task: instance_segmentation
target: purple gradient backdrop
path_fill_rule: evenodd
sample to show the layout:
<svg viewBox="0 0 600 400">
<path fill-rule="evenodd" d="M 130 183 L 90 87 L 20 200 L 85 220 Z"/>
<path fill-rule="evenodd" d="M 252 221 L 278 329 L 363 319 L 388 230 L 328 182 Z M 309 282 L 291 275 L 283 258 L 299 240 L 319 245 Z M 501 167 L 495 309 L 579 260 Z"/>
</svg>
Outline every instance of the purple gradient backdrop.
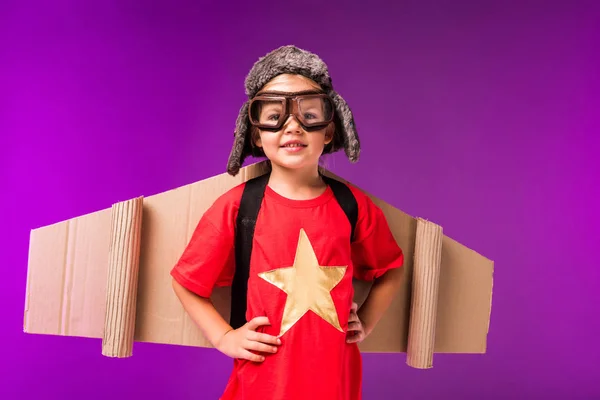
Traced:
<svg viewBox="0 0 600 400">
<path fill-rule="evenodd" d="M 0 285 L 3 316 L 0 399 L 66 398 L 111 399 L 216 399 L 229 374 L 231 361 L 211 350 L 136 343 L 132 359 L 104 359 L 98 340 L 28 335 L 22 332 L 29 230 L 110 206 L 114 202 L 140 195 L 150 195 L 224 172 L 231 144 L 234 120 L 244 99 L 243 80 L 253 61 L 271 49 L 290 42 L 319 53 L 329 65 L 337 90 L 347 99 L 355 114 L 364 149 L 360 164 L 350 165 L 341 153 L 329 159 L 331 169 L 410 214 L 426 217 L 444 226 L 445 233 L 496 261 L 489 349 L 486 355 L 436 355 L 432 371 L 407 368 L 404 355 L 365 355 L 364 399 L 555 399 L 600 398 L 599 245 L 598 218 L 599 82 L 599 9 L 594 2 L 502 2 L 496 6 L 478 2 L 402 2 L 398 5 L 298 2 L 185 3 L 104 1 L 93 2 L 4 2 L 0 8 L 0 138 L 3 274 Z"/>
</svg>

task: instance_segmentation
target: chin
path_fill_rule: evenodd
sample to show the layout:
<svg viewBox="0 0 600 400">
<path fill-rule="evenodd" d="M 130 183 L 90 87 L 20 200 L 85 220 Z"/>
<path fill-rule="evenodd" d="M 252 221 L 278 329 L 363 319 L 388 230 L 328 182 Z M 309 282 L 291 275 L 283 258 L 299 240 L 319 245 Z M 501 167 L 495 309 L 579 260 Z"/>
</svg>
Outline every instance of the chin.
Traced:
<svg viewBox="0 0 600 400">
<path fill-rule="evenodd" d="M 298 157 L 294 159 L 293 157 L 275 157 L 271 159 L 272 163 L 277 165 L 283 168 L 293 170 L 297 170 L 307 168 L 312 166 L 317 167 L 318 165 L 318 160 L 314 161 L 306 159 L 302 157 Z"/>
</svg>

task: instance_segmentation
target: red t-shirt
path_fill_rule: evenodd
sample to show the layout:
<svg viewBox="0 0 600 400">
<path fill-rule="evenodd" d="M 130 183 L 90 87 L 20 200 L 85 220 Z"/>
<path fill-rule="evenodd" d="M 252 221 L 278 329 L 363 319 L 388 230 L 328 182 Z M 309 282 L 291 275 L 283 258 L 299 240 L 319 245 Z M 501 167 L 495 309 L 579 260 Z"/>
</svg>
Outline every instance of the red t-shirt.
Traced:
<svg viewBox="0 0 600 400">
<path fill-rule="evenodd" d="M 293 200 L 283 197 L 267 186 L 255 229 L 248 288 L 246 321 L 258 316 L 267 316 L 271 324 L 258 330 L 278 337 L 283 330 L 277 354 L 266 354 L 266 360 L 260 363 L 234 359 L 234 368 L 221 399 L 361 400 L 362 382 L 362 361 L 358 346 L 346 343 L 346 333 L 353 296 L 352 278 L 371 280 L 380 276 L 391 268 L 402 267 L 403 254 L 393 237 L 382 211 L 362 192 L 349 185 L 358 203 L 359 211 L 354 243 L 350 244 L 350 224 L 329 186 L 321 196 L 308 200 Z M 237 211 L 245 184 L 240 184 L 222 195 L 204 214 L 183 254 L 171 273 L 180 284 L 200 296 L 209 297 L 214 286 L 231 285 L 234 273 L 234 233 Z M 274 270 L 283 269 L 280 274 Z"/>
</svg>

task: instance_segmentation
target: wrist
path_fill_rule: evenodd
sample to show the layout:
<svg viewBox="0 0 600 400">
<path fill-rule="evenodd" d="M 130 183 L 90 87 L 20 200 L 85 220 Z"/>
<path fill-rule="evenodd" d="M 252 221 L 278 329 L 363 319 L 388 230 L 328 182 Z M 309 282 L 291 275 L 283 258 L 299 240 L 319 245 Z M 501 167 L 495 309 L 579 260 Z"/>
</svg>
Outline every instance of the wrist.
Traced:
<svg viewBox="0 0 600 400">
<path fill-rule="evenodd" d="M 365 336 L 369 336 L 369 335 L 372 331 L 373 327 L 368 318 L 364 317 L 366 316 L 360 313 L 356 313 L 362 326 Z"/>
<path fill-rule="evenodd" d="M 221 334 L 219 338 L 213 346 L 219 350 L 222 350 L 223 344 L 223 342 L 228 333 L 232 332 L 234 330 L 233 328 L 229 328 L 222 334 Z"/>
</svg>

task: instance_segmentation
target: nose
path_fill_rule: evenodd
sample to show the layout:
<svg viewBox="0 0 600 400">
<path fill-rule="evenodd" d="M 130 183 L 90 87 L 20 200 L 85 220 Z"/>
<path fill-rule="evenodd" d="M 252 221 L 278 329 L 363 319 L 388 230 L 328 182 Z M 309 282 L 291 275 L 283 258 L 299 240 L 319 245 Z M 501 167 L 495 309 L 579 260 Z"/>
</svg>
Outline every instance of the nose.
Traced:
<svg viewBox="0 0 600 400">
<path fill-rule="evenodd" d="M 302 128 L 298 121 L 296 117 L 293 114 L 289 116 L 284 125 L 284 133 L 300 133 Z"/>
</svg>

